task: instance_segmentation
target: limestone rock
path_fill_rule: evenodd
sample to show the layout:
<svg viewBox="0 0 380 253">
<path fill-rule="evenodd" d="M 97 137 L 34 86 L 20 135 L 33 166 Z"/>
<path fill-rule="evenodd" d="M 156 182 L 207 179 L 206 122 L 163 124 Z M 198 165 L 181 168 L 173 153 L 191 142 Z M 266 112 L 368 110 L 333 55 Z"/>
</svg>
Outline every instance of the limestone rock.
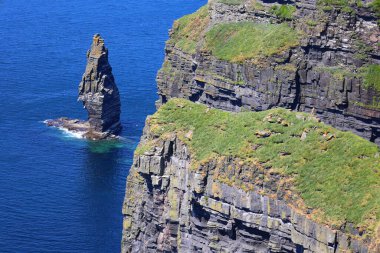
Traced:
<svg viewBox="0 0 380 253">
<path fill-rule="evenodd" d="M 337 230 L 309 219 L 305 214 L 300 213 L 290 198 L 272 197 L 278 189 L 275 176 L 268 184 L 261 185 L 259 181 L 250 183 L 255 185 L 254 190 L 245 191 L 238 187 L 220 181 L 215 171 L 215 164 L 219 163 L 220 157 L 202 164 L 197 168 L 192 167 L 190 150 L 183 141 L 176 137 L 163 140 L 156 136 L 147 123 L 140 144 L 154 141 L 155 145 L 154 152 L 148 154 L 136 155 L 127 180 L 127 185 L 123 208 L 123 220 L 122 253 L 137 252 L 261 252 L 279 252 L 284 253 L 299 252 L 318 253 L 351 252 L 355 253 L 378 252 L 370 249 L 369 244 L 348 234 L 343 230 Z M 232 166 L 233 159 L 227 159 L 223 165 L 226 169 Z M 248 166 L 240 170 L 254 170 Z M 268 194 L 261 194 L 265 190 Z"/>
<path fill-rule="evenodd" d="M 360 68 L 368 64 L 380 64 L 380 48 L 377 43 L 380 32 L 375 13 L 364 7 L 353 7 L 352 13 L 336 10 L 324 11 L 317 5 L 318 1 L 302 0 L 286 2 L 296 8 L 292 22 L 288 22 L 290 26 L 302 31 L 303 35 L 299 46 L 284 53 L 289 57 L 272 56 L 262 60 L 258 65 L 249 61 L 237 63 L 218 59 L 209 52 L 199 49 L 196 53 L 190 54 L 180 48 L 167 43 L 165 51 L 165 66 L 170 66 L 170 71 L 164 68 L 157 75 L 159 99 L 156 103 L 158 107 L 173 97 L 185 98 L 195 102 L 203 103 L 211 107 L 231 111 L 239 111 L 246 110 L 259 111 L 275 107 L 283 107 L 299 111 L 312 112 L 322 121 L 342 130 L 350 131 L 380 145 L 380 120 L 379 91 L 366 87 L 360 77 Z M 283 23 L 269 11 L 274 6 L 285 2 L 280 1 L 242 0 L 240 5 L 224 4 L 219 1 L 208 1 L 208 12 L 211 21 L 207 30 L 220 23 L 242 22 L 271 23 Z M 337 72 L 343 76 L 337 77 Z M 252 7 L 252 3 L 258 5 Z"/>
<path fill-rule="evenodd" d="M 71 119 L 64 117 L 53 120 L 47 120 L 45 123 L 49 126 L 65 129 L 80 135 L 84 138 L 95 140 L 104 139 L 111 139 L 116 138 L 122 127 L 120 121 L 121 105 L 119 92 L 112 74 L 112 69 L 108 61 L 108 49 L 104 46 L 104 41 L 99 34 L 95 34 L 93 38 L 93 42 L 90 49 L 87 54 L 87 64 L 86 69 L 79 87 L 79 93 L 78 100 L 82 101 L 84 106 L 88 113 L 88 120 L 86 121 L 75 119 Z"/>
<path fill-rule="evenodd" d="M 112 69 L 108 61 L 108 49 L 104 46 L 104 41 L 98 33 L 93 38 L 93 42 L 90 49 L 87 54 L 87 64 L 86 69 L 79 87 L 79 95 L 78 100 L 82 101 L 84 106 L 88 113 L 88 120 L 91 127 L 95 132 L 109 132 L 113 134 L 117 134 L 121 131 L 120 115 L 121 111 L 120 96 L 112 73 Z"/>
</svg>

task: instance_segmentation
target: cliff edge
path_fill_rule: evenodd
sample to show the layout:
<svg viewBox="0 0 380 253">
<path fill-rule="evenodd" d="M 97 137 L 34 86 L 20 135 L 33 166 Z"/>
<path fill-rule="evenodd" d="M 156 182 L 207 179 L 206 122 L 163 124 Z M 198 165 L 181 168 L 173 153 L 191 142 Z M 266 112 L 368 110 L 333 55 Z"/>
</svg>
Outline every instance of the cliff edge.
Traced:
<svg viewBox="0 0 380 253">
<path fill-rule="evenodd" d="M 175 21 L 165 48 L 165 60 L 157 76 L 158 93 L 157 112 L 148 119 L 129 174 L 123 208 L 123 227 L 122 252 L 295 252 L 299 253 L 350 252 L 380 252 L 380 149 L 380 56 L 379 1 L 300 0 L 296 1 L 238 0 L 210 0 L 208 4 L 194 13 Z"/>
<path fill-rule="evenodd" d="M 124 217 L 123 226 L 122 252 L 349 252 L 379 252 L 380 184 L 380 151 L 377 146 L 351 133 L 339 131 L 320 122 L 313 115 L 293 112 L 283 109 L 273 109 L 261 112 L 232 113 L 210 108 L 181 99 L 172 99 L 147 120 L 143 135 L 134 157 L 134 161 L 128 177 L 123 212 Z"/>
<path fill-rule="evenodd" d="M 247 0 L 213 0 L 196 12 L 175 21 L 165 51 L 165 61 L 157 76 L 159 98 L 158 107 L 173 97 L 185 98 L 228 111 L 265 110 L 275 107 L 281 107 L 308 112 L 314 111 L 322 121 L 340 129 L 351 131 L 380 145 L 380 32 L 378 23 L 380 12 L 378 0 L 372 1 L 329 1 L 325 0 L 275 1 Z"/>
</svg>

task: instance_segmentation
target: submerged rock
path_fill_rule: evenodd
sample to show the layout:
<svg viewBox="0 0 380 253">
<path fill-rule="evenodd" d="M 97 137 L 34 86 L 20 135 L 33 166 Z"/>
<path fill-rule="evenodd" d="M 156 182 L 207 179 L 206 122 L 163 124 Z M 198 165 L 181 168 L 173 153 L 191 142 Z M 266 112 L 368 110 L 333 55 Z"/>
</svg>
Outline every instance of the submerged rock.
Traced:
<svg viewBox="0 0 380 253">
<path fill-rule="evenodd" d="M 93 38 L 93 42 L 90 49 L 87 53 L 87 64 L 85 72 L 79 85 L 79 91 L 78 100 L 82 101 L 84 106 L 88 113 L 88 121 L 84 121 L 75 119 L 61 118 L 54 120 L 47 120 L 46 125 L 61 128 L 74 132 L 79 133 L 85 138 L 96 140 L 101 139 L 116 138 L 122 127 L 120 121 L 121 105 L 119 92 L 112 73 L 112 68 L 108 61 L 108 49 L 105 47 L 103 38 L 99 34 L 95 34 Z"/>
</svg>

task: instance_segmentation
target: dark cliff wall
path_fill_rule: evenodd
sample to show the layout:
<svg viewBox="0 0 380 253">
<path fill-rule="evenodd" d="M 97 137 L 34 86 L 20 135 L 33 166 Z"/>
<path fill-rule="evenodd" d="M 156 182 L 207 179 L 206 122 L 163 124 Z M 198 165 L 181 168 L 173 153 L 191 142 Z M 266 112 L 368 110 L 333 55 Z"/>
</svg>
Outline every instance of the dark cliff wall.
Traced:
<svg viewBox="0 0 380 253">
<path fill-rule="evenodd" d="M 368 246 L 339 230 L 334 230 L 325 225 L 319 224 L 309 219 L 297 209 L 295 203 L 289 205 L 290 199 L 286 201 L 282 198 L 270 197 L 271 193 L 275 193 L 278 186 L 279 178 L 275 175 L 260 187 L 258 182 L 250 182 L 256 190 L 249 190 L 231 186 L 222 181 L 214 168 L 220 165 L 220 159 L 216 158 L 195 168 L 192 163 L 192 155 L 188 146 L 183 143 L 178 136 L 174 134 L 167 140 L 160 139 L 152 132 L 147 123 L 140 145 L 154 142 L 150 149 L 135 156 L 133 165 L 128 176 L 126 194 L 123 209 L 123 227 L 122 252 L 255 252 L 259 253 L 276 252 L 295 252 L 300 253 L 313 252 L 317 253 L 334 252 L 375 252 L 368 249 Z M 233 164 L 233 158 L 222 162 L 226 169 Z M 247 168 L 248 171 L 254 171 L 254 168 Z M 242 168 L 241 177 L 245 173 Z"/>
<path fill-rule="evenodd" d="M 175 23 L 165 50 L 166 55 L 164 64 L 157 77 L 159 99 L 156 105 L 160 107 L 172 98 L 178 97 L 228 111 L 261 111 L 276 107 L 281 107 L 314 113 L 323 121 L 343 130 L 349 130 L 380 145 L 380 112 L 378 87 L 366 83 L 363 69 L 369 66 L 378 66 L 380 62 L 379 43 L 379 29 L 376 16 L 370 8 L 355 6 L 349 8 L 322 6 L 313 1 L 293 1 L 215 0 L 208 3 L 207 11 L 194 18 L 185 17 L 183 23 Z M 159 124 L 152 127 L 148 120 L 128 178 L 123 211 L 123 227 L 122 252 L 354 252 L 378 252 L 378 230 L 374 235 L 360 230 L 348 221 L 339 226 L 317 221 L 312 214 L 315 210 L 301 208 L 292 196 L 285 196 L 292 188 L 293 181 L 287 181 L 263 164 L 265 176 L 253 166 L 236 166 L 236 157 L 223 157 L 217 154 L 211 159 L 194 165 L 194 154 L 186 141 L 192 138 L 192 130 L 180 134 L 173 132 L 163 138 L 157 134 L 158 129 L 165 126 Z M 205 34 L 218 24 L 244 23 L 273 24 L 286 23 L 300 34 L 299 43 L 267 57 L 240 61 L 223 60 L 205 47 Z M 274 12 L 273 6 L 280 4 L 296 7 L 292 17 Z M 242 185 L 229 184 L 236 174 L 243 181 Z M 227 177 L 220 177 L 219 169 L 231 172 Z M 253 145 L 252 150 L 260 149 L 260 145 Z M 215 130 L 224 132 L 221 126 Z M 278 154 L 286 156 L 287 152 Z"/>
<path fill-rule="evenodd" d="M 272 6 L 281 2 L 273 1 L 252 1 L 248 0 L 236 5 L 229 5 L 210 0 L 208 7 L 209 21 L 205 31 L 218 24 L 235 22 L 276 23 L 286 22 L 302 33 L 299 46 L 293 47 L 278 55 L 271 56 L 258 62 L 232 62 L 219 59 L 202 47 L 202 40 L 198 43 L 196 51 L 190 52 L 169 41 L 166 46 L 166 56 L 164 66 L 158 74 L 157 79 L 160 98 L 157 105 L 164 103 L 171 97 L 179 97 L 207 104 L 213 107 L 231 111 L 252 110 L 263 110 L 278 106 L 307 112 L 314 111 L 323 121 L 343 130 L 349 130 L 380 145 L 380 93 L 376 88 L 364 85 L 363 77 L 360 73 L 363 66 L 380 64 L 379 31 L 376 14 L 367 7 L 354 7 L 350 10 L 342 11 L 342 8 L 329 8 L 317 5 L 316 1 L 303 1 L 287 2 L 297 8 L 291 20 L 284 20 L 270 12 Z M 260 8 L 251 7 L 253 3 L 260 3 Z M 176 31 L 172 31 L 171 37 L 176 36 Z"/>
<path fill-rule="evenodd" d="M 78 100 L 81 100 L 88 113 L 88 121 L 92 130 L 99 133 L 108 132 L 114 134 L 118 134 L 121 129 L 120 117 L 121 109 L 119 90 L 116 85 L 114 77 L 112 73 L 112 68 L 109 63 L 108 58 L 108 50 L 104 44 L 104 40 L 97 33 L 93 38 L 93 42 L 90 49 L 87 54 L 87 63 L 85 72 L 79 85 L 79 93 Z"/>
</svg>

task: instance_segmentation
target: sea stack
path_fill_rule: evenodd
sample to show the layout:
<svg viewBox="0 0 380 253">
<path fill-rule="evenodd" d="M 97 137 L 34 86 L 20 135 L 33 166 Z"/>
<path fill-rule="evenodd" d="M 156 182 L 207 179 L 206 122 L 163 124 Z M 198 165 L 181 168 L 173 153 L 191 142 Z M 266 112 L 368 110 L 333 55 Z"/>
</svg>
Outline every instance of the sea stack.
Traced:
<svg viewBox="0 0 380 253">
<path fill-rule="evenodd" d="M 99 34 L 95 34 L 93 38 L 93 42 L 90 49 L 87 54 L 87 64 L 86 69 L 79 87 L 79 93 L 78 100 L 82 101 L 84 106 L 88 113 L 88 119 L 91 129 L 94 133 L 104 133 L 117 134 L 121 131 L 120 114 L 121 113 L 120 106 L 121 106 L 119 92 L 115 82 L 111 67 L 108 60 L 108 49 L 105 47 L 103 38 Z"/>
<path fill-rule="evenodd" d="M 76 119 L 62 118 L 54 120 L 47 120 L 46 125 L 56 127 L 63 129 L 79 134 L 85 138 L 94 140 L 107 139 L 115 139 L 120 132 L 122 127 L 120 121 L 121 105 L 119 92 L 112 73 L 112 68 L 108 61 L 108 49 L 105 47 L 103 38 L 99 34 L 95 34 L 93 38 L 93 42 L 90 49 L 87 53 L 87 63 L 85 72 L 79 85 L 79 89 L 78 100 L 83 102 L 84 107 L 88 113 L 88 120 L 86 121 Z"/>
</svg>

